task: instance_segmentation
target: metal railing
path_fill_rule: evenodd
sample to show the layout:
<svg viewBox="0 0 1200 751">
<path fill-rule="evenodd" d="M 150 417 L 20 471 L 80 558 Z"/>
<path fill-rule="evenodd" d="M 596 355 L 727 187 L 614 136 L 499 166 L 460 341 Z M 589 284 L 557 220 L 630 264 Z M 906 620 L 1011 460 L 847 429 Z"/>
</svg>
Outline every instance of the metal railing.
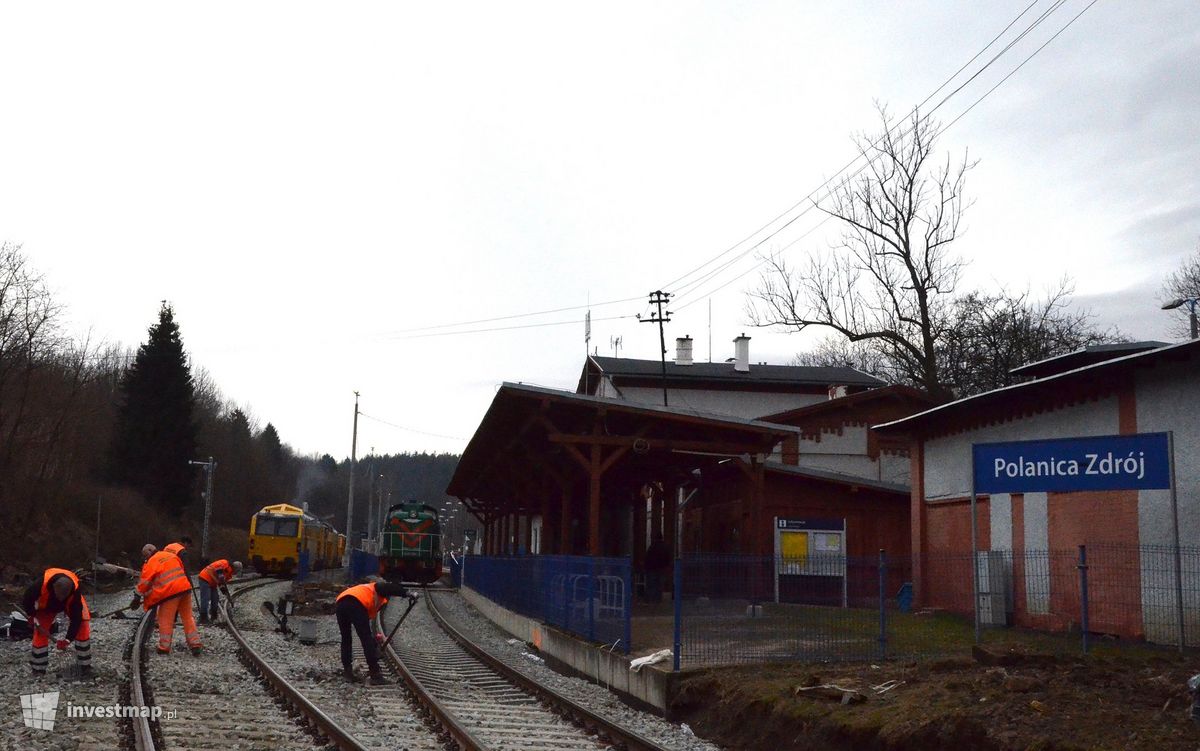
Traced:
<svg viewBox="0 0 1200 751">
<path fill-rule="evenodd" d="M 630 649 L 631 624 L 632 568 L 629 558 L 606 558 L 579 556 L 469 556 L 463 568 L 463 584 L 508 609 L 575 634 L 593 642 L 608 644 L 627 653 Z"/>
<path fill-rule="evenodd" d="M 868 660 L 933 657 L 962 653 L 980 641 L 1026 641 L 1041 649 L 1087 652 L 1102 638 L 1105 645 L 1152 644 L 1179 647 L 1200 646 L 1200 548 L 1111 545 L 1089 545 L 1069 550 L 981 551 L 977 554 L 952 552 L 896 557 L 883 552 L 873 557 L 830 556 L 795 558 L 695 555 L 678 560 L 677 665 L 690 666 L 793 660 Z M 973 627 L 976 611 L 984 630 L 977 641 Z M 973 596 L 972 579 L 978 571 L 978 597 Z"/>
</svg>

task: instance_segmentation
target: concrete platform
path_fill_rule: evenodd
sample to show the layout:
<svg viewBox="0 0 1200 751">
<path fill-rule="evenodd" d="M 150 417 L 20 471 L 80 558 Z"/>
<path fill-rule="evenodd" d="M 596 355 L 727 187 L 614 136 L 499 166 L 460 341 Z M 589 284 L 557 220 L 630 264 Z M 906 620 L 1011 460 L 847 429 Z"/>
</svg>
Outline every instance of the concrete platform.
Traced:
<svg viewBox="0 0 1200 751">
<path fill-rule="evenodd" d="M 636 673 L 629 669 L 630 658 L 623 654 L 612 652 L 530 618 L 510 611 L 465 586 L 460 589 L 461 597 L 500 628 L 516 638 L 534 645 L 548 661 L 608 687 L 634 705 L 665 717 L 677 682 L 669 661 L 652 666 L 643 667 Z"/>
</svg>

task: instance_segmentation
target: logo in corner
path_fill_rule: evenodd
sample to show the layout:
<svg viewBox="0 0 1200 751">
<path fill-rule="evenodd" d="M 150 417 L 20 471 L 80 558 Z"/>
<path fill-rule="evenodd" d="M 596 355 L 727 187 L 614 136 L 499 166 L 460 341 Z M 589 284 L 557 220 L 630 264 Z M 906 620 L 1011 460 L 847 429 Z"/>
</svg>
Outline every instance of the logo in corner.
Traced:
<svg viewBox="0 0 1200 751">
<path fill-rule="evenodd" d="M 24 694 L 20 695 L 24 725 L 27 727 L 42 730 L 53 731 L 59 702 L 60 692 L 48 692 L 36 694 Z"/>
</svg>

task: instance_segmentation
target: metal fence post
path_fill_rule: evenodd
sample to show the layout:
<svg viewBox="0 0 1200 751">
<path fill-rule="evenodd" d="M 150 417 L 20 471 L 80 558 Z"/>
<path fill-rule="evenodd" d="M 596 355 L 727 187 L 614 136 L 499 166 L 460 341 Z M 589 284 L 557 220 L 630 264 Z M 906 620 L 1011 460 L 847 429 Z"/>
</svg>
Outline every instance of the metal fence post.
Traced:
<svg viewBox="0 0 1200 751">
<path fill-rule="evenodd" d="M 884 549 L 880 549 L 878 556 L 878 595 L 879 617 L 879 658 L 885 658 L 887 653 L 886 610 L 886 555 Z"/>
<path fill-rule="evenodd" d="M 1079 559 L 1077 565 L 1079 572 L 1080 582 L 1081 606 L 1082 649 L 1084 654 L 1088 654 L 1089 648 L 1089 619 L 1088 568 L 1086 556 L 1086 545 L 1078 545 Z"/>
<path fill-rule="evenodd" d="M 682 561 L 678 553 L 674 560 L 673 583 L 674 626 L 673 641 L 673 672 L 679 672 L 681 665 L 681 628 L 682 610 L 681 606 L 682 600 Z"/>
<path fill-rule="evenodd" d="M 590 557 L 590 571 L 588 591 L 588 639 L 595 643 L 595 591 L 596 561 L 595 557 Z"/>
<path fill-rule="evenodd" d="M 632 557 L 625 559 L 624 570 L 624 584 L 625 588 L 624 607 L 625 614 L 624 623 L 624 650 L 626 654 L 631 653 L 632 649 L 631 635 L 632 609 L 633 601 L 632 594 L 633 574 Z"/>
</svg>

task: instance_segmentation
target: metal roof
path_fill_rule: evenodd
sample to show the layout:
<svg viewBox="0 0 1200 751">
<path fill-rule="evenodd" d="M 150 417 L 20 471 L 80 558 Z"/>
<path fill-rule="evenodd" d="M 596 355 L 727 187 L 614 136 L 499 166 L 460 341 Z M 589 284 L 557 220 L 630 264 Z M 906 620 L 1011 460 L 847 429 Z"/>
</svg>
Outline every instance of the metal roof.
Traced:
<svg viewBox="0 0 1200 751">
<path fill-rule="evenodd" d="M 794 366 L 759 364 L 750 364 L 748 372 L 735 371 L 733 362 L 697 363 L 681 366 L 669 360 L 666 364 L 667 380 L 716 381 L 726 383 L 782 384 L 793 385 L 847 385 L 873 387 L 885 385 L 884 381 L 850 367 Z M 597 370 L 609 376 L 647 378 L 661 378 L 663 368 L 661 361 L 599 356 L 590 356 L 585 367 L 594 364 Z"/>
<path fill-rule="evenodd" d="M 680 417 L 718 423 L 733 427 L 754 429 L 764 432 L 795 434 L 799 432 L 795 427 L 757 419 L 739 417 L 726 414 L 714 413 L 679 407 L 666 407 L 578 393 L 555 389 L 518 383 L 503 382 L 501 389 L 551 397 L 565 403 L 598 405 L 610 411 L 618 411 L 661 415 L 665 417 Z"/>
<path fill-rule="evenodd" d="M 959 415 L 966 411 L 975 411 L 989 405 L 1001 404 L 1010 405 L 1015 412 L 1025 407 L 1012 397 L 1025 394 L 1035 394 L 1049 390 L 1062 394 L 1075 381 L 1109 375 L 1103 371 L 1116 371 L 1152 364 L 1158 360 L 1175 357 L 1184 358 L 1193 356 L 1193 350 L 1200 351 L 1200 339 L 1198 339 L 1106 360 L 1038 379 L 993 390 L 945 404 L 908 417 L 875 426 L 871 429 L 883 432 L 901 432 L 911 430 Z"/>
<path fill-rule="evenodd" d="M 763 464 L 764 470 L 797 476 L 833 482 L 840 484 L 861 486 L 908 496 L 912 489 L 907 485 L 887 482 L 880 480 L 828 470 L 802 466 L 784 464 L 772 461 Z"/>
<path fill-rule="evenodd" d="M 1010 370 L 1011 375 L 1041 377 L 1082 367 L 1118 357 L 1168 346 L 1169 343 L 1157 341 L 1140 341 L 1090 345 L 1071 352 L 1026 364 Z"/>
</svg>

